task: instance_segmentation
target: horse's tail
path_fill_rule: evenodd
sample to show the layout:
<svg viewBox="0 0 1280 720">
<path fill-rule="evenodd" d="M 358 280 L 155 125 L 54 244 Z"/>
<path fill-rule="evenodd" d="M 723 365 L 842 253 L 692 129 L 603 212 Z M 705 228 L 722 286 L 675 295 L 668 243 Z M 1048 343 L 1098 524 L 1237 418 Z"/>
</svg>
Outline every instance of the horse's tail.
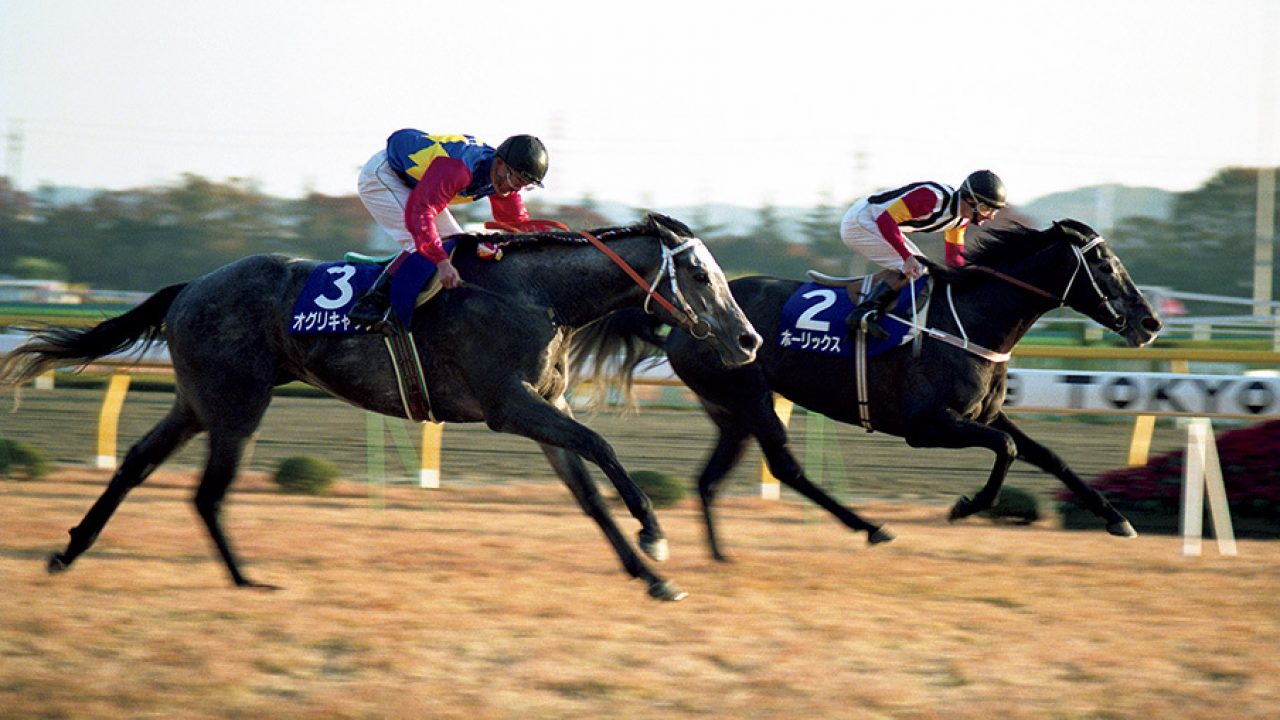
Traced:
<svg viewBox="0 0 1280 720">
<path fill-rule="evenodd" d="M 615 312 L 581 329 L 572 338 L 569 353 L 569 372 L 572 386 L 578 386 L 585 382 L 592 384 L 587 403 L 592 406 L 604 406 L 610 388 L 620 388 L 626 406 L 634 406 L 633 377 L 638 365 L 665 355 L 665 338 L 659 334 L 662 322 L 638 309 L 633 308 Z"/>
<path fill-rule="evenodd" d="M 85 330 L 62 327 L 53 327 L 38 332 L 9 354 L 0 365 L 0 385 L 18 385 L 48 370 L 69 365 L 86 365 L 103 356 L 118 352 L 142 342 L 139 352 L 145 352 L 162 334 L 164 317 L 178 294 L 187 284 L 178 284 L 161 289 L 132 310 Z"/>
</svg>

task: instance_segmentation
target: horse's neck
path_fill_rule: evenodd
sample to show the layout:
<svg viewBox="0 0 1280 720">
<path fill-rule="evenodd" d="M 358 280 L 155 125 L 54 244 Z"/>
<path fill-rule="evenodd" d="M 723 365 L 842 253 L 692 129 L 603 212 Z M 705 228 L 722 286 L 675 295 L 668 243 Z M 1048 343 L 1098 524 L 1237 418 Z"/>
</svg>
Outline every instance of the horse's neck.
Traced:
<svg viewBox="0 0 1280 720">
<path fill-rule="evenodd" d="M 528 287 L 540 300 L 553 308 L 560 323 L 572 327 L 584 326 L 616 310 L 638 304 L 644 298 L 644 289 L 602 251 L 593 246 L 577 246 L 561 251 L 551 251 L 528 257 Z M 610 242 L 607 246 L 624 259 L 647 284 L 652 282 L 662 257 L 658 242 L 652 237 L 635 236 Z"/>
<path fill-rule="evenodd" d="M 1038 319 L 1050 308 L 1043 299 L 992 275 L 988 281 L 953 289 L 949 294 L 945 286 L 937 289 L 931 302 L 931 327 L 955 327 L 953 313 L 959 317 L 962 327 L 953 331 L 984 347 L 1005 353 L 1015 346 Z"/>
</svg>

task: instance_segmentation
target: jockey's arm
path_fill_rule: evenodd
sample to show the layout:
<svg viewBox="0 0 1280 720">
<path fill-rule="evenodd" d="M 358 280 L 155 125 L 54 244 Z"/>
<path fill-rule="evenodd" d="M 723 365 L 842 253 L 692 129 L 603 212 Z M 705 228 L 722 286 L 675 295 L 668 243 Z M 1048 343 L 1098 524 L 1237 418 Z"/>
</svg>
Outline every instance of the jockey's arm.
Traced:
<svg viewBox="0 0 1280 720">
<path fill-rule="evenodd" d="M 437 217 L 461 191 L 466 188 L 471 179 L 471 174 L 464 163 L 454 158 L 441 157 L 434 160 L 426 169 L 421 179 L 411 192 L 406 204 L 405 219 L 407 228 L 414 238 L 417 251 L 437 265 L 447 259 L 435 221 Z"/>
<path fill-rule="evenodd" d="M 939 201 L 939 195 L 928 187 L 919 187 L 890 204 L 875 220 L 877 227 L 885 239 L 897 254 L 905 260 L 912 254 L 906 245 L 906 239 L 899 226 L 902 222 L 927 216 L 933 212 Z"/>
<path fill-rule="evenodd" d="M 489 199 L 494 220 L 519 227 L 530 220 L 529 215 L 519 192 L 513 192 L 505 196 L 501 196 L 497 194 L 490 195 Z"/>
<path fill-rule="evenodd" d="M 958 227 L 946 230 L 944 234 L 945 244 L 945 262 L 948 267 L 960 267 L 964 265 L 964 259 L 963 255 L 965 238 L 966 225 L 961 225 Z"/>
</svg>

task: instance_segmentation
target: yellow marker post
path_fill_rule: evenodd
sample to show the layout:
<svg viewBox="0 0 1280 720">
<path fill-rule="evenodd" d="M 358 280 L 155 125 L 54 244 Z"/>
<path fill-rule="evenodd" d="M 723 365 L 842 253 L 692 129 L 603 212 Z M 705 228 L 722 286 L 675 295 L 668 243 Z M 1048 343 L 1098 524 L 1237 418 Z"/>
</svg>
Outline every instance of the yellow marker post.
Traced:
<svg viewBox="0 0 1280 720">
<path fill-rule="evenodd" d="M 428 423 L 423 424 L 420 461 L 419 466 L 419 487 L 424 488 L 440 488 L 440 474 L 442 438 L 444 423 Z"/>
<path fill-rule="evenodd" d="M 761 498 L 769 500 L 775 500 L 780 499 L 780 481 L 772 475 L 768 468 L 767 463 L 762 460 L 761 467 Z M 784 426 L 788 426 L 794 405 L 790 400 L 775 394 L 774 399 L 774 410 Z"/>
<path fill-rule="evenodd" d="M 1128 466 L 1145 466 L 1148 462 L 1155 424 L 1155 416 L 1147 415 L 1140 415 L 1136 417 L 1128 457 Z M 1173 358 L 1168 361 L 1170 372 L 1185 374 L 1189 373 L 1189 361 L 1182 358 Z"/>
<path fill-rule="evenodd" d="M 1152 415 L 1140 415 L 1136 417 L 1128 457 L 1128 466 L 1146 466 L 1148 459 L 1156 418 Z"/>
<path fill-rule="evenodd" d="M 115 469 L 117 462 L 117 445 L 118 421 L 131 379 L 130 375 L 118 372 L 111 376 L 99 416 L 96 467 L 104 469 Z"/>
</svg>

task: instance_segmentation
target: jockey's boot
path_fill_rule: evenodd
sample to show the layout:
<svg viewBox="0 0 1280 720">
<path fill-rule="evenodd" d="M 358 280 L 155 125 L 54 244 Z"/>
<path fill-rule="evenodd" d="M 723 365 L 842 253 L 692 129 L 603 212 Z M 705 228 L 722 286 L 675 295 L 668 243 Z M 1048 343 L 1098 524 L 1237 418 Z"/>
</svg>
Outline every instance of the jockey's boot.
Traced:
<svg viewBox="0 0 1280 720">
<path fill-rule="evenodd" d="M 853 308 L 846 320 L 847 325 L 851 338 L 857 330 L 864 332 L 870 337 L 876 339 L 883 339 L 888 337 L 889 333 L 877 320 L 880 315 L 890 309 L 896 298 L 899 289 L 884 281 L 880 281 L 872 289 L 866 298 Z"/>
<path fill-rule="evenodd" d="M 391 309 L 390 287 L 392 275 L 385 270 L 379 276 L 371 288 L 356 302 L 347 315 L 352 324 L 358 327 L 366 327 L 373 332 L 390 333 L 388 319 Z"/>
</svg>

